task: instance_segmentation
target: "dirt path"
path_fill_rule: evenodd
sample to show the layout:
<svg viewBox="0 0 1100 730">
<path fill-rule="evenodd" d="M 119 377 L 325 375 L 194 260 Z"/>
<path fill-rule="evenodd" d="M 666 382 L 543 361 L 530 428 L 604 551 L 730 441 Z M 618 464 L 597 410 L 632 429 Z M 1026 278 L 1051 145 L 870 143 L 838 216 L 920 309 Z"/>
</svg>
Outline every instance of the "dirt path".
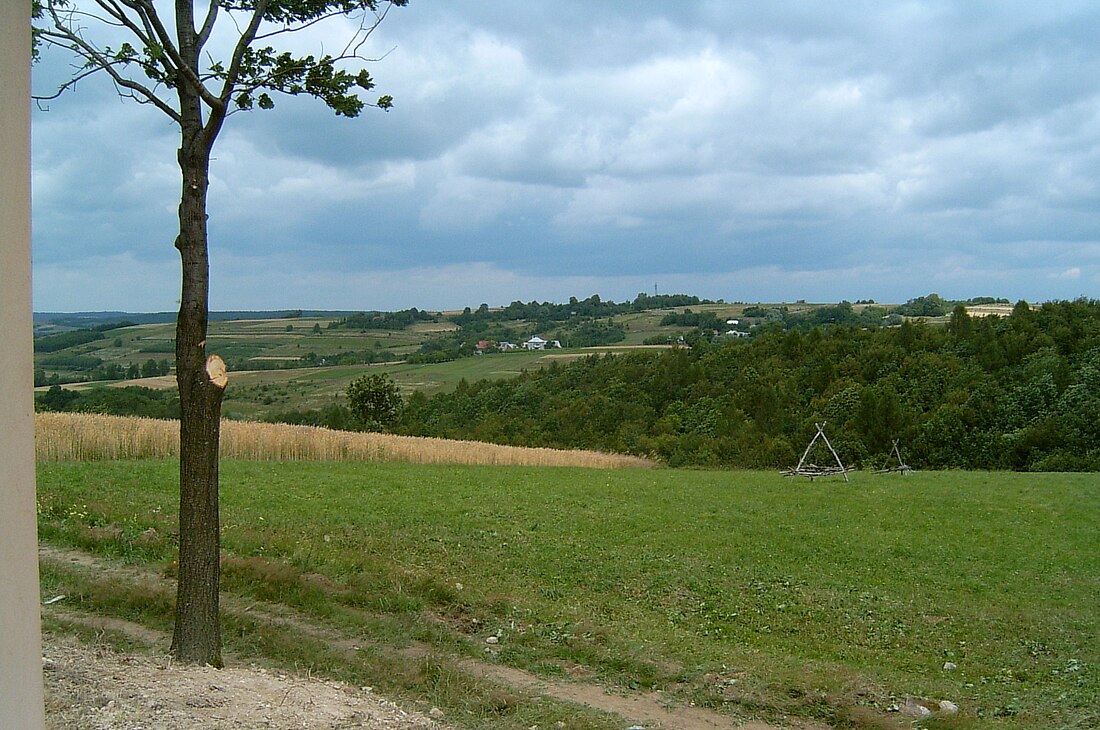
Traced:
<svg viewBox="0 0 1100 730">
<path fill-rule="evenodd" d="M 701 708 L 670 704 L 658 693 L 613 693 L 598 685 L 546 680 L 519 669 L 469 660 L 461 660 L 458 667 L 472 674 L 516 688 L 570 702 L 584 705 L 622 716 L 632 724 L 650 728 L 666 728 L 670 730 L 711 730 L 715 728 L 739 728 L 743 730 L 779 730 L 774 726 L 758 722 L 738 724 L 730 717 Z M 793 726 L 807 730 L 828 727 L 801 723 Z"/>
<path fill-rule="evenodd" d="M 350 727 L 383 730 L 394 728 L 445 728 L 428 717 L 405 711 L 364 688 L 348 687 L 340 683 L 240 666 L 241 660 L 227 654 L 228 670 L 173 665 L 167 657 L 151 658 L 118 655 L 102 646 L 87 647 L 70 638 L 47 635 L 44 647 L 44 666 L 51 728 L 151 730 L 188 730 L 192 728 L 258 727 L 279 730 Z M 738 728 L 745 730 L 781 730 L 774 726 L 757 722 L 738 724 L 730 717 L 706 709 L 670 703 L 661 693 L 617 692 L 591 682 L 548 680 L 517 668 L 460 657 L 449 658 L 464 673 L 514 689 L 613 713 L 623 718 L 623 727 L 687 730 Z M 355 654 L 362 643 L 312 623 L 289 608 L 223 595 L 223 610 L 262 616 L 266 622 L 290 624 L 295 631 L 329 642 L 332 646 Z M 133 583 L 174 591 L 174 582 L 139 567 L 114 565 L 80 551 L 41 546 L 40 560 L 58 563 L 71 563 Z M 62 599 L 43 608 L 59 617 L 98 630 L 117 631 L 147 644 L 167 647 L 170 636 L 134 622 L 70 611 Z M 795 721 L 788 727 L 803 730 L 828 730 L 826 725 Z M 421 655 L 436 652 L 430 647 L 418 646 L 404 651 Z"/>
</svg>

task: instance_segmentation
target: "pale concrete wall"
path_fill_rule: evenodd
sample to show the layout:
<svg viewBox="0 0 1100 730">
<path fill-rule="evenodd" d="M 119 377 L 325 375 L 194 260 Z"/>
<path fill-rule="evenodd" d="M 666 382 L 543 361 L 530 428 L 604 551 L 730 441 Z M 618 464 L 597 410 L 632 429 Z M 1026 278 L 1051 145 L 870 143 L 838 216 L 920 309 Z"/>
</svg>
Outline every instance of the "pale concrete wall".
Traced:
<svg viewBox="0 0 1100 730">
<path fill-rule="evenodd" d="M 33 372 L 30 230 L 30 61 L 29 0 L 0 0 L 0 433 L 0 727 L 32 730 L 44 726 L 34 469 Z"/>
</svg>

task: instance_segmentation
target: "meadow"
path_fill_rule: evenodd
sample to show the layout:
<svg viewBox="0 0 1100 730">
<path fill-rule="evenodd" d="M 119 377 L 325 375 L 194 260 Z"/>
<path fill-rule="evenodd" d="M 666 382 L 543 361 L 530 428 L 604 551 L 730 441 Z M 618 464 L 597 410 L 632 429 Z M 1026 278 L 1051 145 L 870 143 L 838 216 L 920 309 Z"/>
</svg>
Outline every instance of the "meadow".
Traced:
<svg viewBox="0 0 1100 730">
<path fill-rule="evenodd" d="M 413 703 L 438 706 L 460 727 L 531 727 L 622 728 L 622 721 L 472 677 L 463 668 L 469 661 L 522 669 L 549 680 L 596 684 L 615 694 L 660 691 L 665 702 L 713 709 L 735 720 L 814 718 L 834 727 L 907 727 L 892 710 L 909 695 L 951 700 L 962 713 L 921 723 L 923 727 L 1086 728 L 1100 721 L 1100 484 L 1094 475 L 951 472 L 852 476 L 852 481 L 793 481 L 772 473 L 517 466 L 473 466 L 225 459 L 222 465 L 223 577 L 227 650 L 242 660 L 265 660 L 374 687 Z M 69 596 L 45 615 L 48 626 L 77 625 L 80 613 L 107 615 L 164 630 L 171 622 L 171 586 L 124 582 L 126 570 L 173 575 L 177 462 L 173 458 L 38 464 L 40 536 L 50 547 L 86 551 L 121 571 L 85 569 L 70 560 L 43 560 L 43 593 Z"/>
</svg>

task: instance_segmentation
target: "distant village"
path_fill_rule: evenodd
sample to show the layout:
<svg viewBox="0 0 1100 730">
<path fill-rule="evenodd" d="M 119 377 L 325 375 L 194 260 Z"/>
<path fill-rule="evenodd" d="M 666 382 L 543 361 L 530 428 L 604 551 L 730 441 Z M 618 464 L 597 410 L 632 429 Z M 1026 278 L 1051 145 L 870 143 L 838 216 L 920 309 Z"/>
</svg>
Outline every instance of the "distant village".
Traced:
<svg viewBox="0 0 1100 730">
<path fill-rule="evenodd" d="M 521 349 L 529 350 L 562 349 L 561 341 L 555 340 L 548 341 L 536 336 L 534 336 L 520 345 L 506 341 L 498 341 L 482 340 L 477 343 L 475 347 L 475 354 L 483 354 L 489 351 L 496 350 L 501 352 L 514 351 Z"/>
</svg>

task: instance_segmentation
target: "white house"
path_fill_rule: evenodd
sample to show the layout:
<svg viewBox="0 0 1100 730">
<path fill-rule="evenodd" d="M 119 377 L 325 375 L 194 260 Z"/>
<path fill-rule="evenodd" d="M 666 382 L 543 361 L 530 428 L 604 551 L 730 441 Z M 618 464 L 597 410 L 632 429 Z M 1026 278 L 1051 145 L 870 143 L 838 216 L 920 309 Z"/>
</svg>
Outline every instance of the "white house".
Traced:
<svg viewBox="0 0 1100 730">
<path fill-rule="evenodd" d="M 534 336 L 524 343 L 523 347 L 528 350 L 541 350 L 545 349 L 547 345 L 547 341 L 537 336 Z"/>
</svg>

